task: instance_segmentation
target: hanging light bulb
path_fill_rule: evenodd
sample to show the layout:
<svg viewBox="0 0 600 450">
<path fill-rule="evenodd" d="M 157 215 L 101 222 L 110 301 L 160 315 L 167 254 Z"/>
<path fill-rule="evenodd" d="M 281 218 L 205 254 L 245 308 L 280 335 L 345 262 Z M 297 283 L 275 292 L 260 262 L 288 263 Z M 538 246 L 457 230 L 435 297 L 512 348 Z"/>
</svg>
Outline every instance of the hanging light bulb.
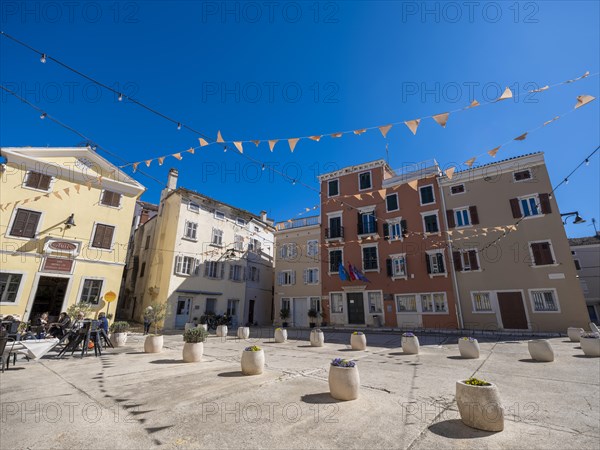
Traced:
<svg viewBox="0 0 600 450">
<path fill-rule="evenodd" d="M 47 60 L 47 56 L 44 52 L 44 54 L 42 54 L 40 58 L 40 62 L 45 64 Z"/>
<path fill-rule="evenodd" d="M 118 100 L 120 103 L 123 99 L 123 95 L 124 94 L 120 93 L 118 95 Z"/>
<path fill-rule="evenodd" d="M 569 181 L 568 178 L 565 178 L 564 181 L 565 184 L 568 184 Z"/>
<path fill-rule="evenodd" d="M 589 166 L 589 159 L 585 159 L 585 165 L 588 166 Z"/>
<path fill-rule="evenodd" d="M 181 123 L 177 123 L 177 130 L 181 130 L 182 126 L 182 125 Z"/>
<path fill-rule="evenodd" d="M 294 179 L 292 182 L 293 186 L 294 185 L 296 184 L 296 180 Z"/>
<path fill-rule="evenodd" d="M 261 170 L 264 171 L 265 169 L 265 165 L 263 162 Z"/>
<path fill-rule="evenodd" d="M 43 112 L 40 116 L 40 120 L 41 118 L 42 120 L 46 118 L 47 117 L 47 113 Z"/>
</svg>

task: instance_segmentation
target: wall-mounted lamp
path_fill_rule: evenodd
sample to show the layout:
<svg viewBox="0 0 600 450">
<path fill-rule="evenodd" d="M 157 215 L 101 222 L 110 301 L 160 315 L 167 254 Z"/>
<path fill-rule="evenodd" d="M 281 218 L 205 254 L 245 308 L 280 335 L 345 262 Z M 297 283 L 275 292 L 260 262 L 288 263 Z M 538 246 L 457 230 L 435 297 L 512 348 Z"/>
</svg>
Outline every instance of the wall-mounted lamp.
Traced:
<svg viewBox="0 0 600 450">
<path fill-rule="evenodd" d="M 74 213 L 72 213 L 68 218 L 64 224 L 66 229 L 76 226 L 75 222 L 74 221 Z"/>
<path fill-rule="evenodd" d="M 563 223 L 563 224 L 567 224 L 567 219 L 572 216 L 576 216 L 575 217 L 572 223 L 575 224 L 580 224 L 586 222 L 586 220 L 581 217 L 578 212 L 579 211 L 575 211 L 575 212 L 564 213 L 560 215 L 565 217 Z"/>
</svg>

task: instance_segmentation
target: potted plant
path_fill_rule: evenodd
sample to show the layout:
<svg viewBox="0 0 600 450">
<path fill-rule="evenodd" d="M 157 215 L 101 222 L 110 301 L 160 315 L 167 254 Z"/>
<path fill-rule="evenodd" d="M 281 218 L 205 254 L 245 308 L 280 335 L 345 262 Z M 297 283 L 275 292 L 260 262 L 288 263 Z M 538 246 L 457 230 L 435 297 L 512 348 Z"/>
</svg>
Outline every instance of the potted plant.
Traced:
<svg viewBox="0 0 600 450">
<path fill-rule="evenodd" d="M 314 328 L 316 324 L 316 320 L 318 316 L 318 312 L 316 309 L 312 308 L 308 310 L 308 314 L 310 322 L 309 326 L 311 327 L 309 328 Z"/>
<path fill-rule="evenodd" d="M 569 338 L 572 342 L 579 342 L 580 340 L 581 334 L 585 331 L 581 328 L 573 327 L 569 327 L 567 330 L 567 334 Z"/>
<path fill-rule="evenodd" d="M 248 340 L 250 331 L 249 327 L 238 327 L 237 332 L 237 337 L 240 339 Z"/>
<path fill-rule="evenodd" d="M 162 351 L 163 343 L 163 335 L 159 334 L 159 326 L 166 316 L 167 306 L 165 303 L 153 303 L 150 308 L 147 308 L 144 313 L 144 319 L 149 322 L 154 326 L 154 334 L 147 334 L 144 344 L 144 351 L 147 353 L 158 353 Z"/>
<path fill-rule="evenodd" d="M 479 344 L 477 339 L 470 337 L 461 337 L 458 341 L 458 345 L 460 354 L 462 358 L 469 359 L 475 359 L 479 358 L 480 354 L 480 349 Z"/>
<path fill-rule="evenodd" d="M 407 332 L 402 335 L 401 342 L 403 353 L 410 354 L 418 354 L 420 349 L 420 345 L 417 336 L 411 332 Z"/>
<path fill-rule="evenodd" d="M 290 310 L 286 308 L 282 308 L 280 311 L 280 317 L 282 320 L 282 327 L 287 327 L 288 325 L 287 320 L 290 316 Z"/>
<path fill-rule="evenodd" d="M 586 356 L 595 357 L 600 357 L 600 333 L 592 332 L 582 333 L 580 341 L 581 348 Z"/>
<path fill-rule="evenodd" d="M 222 315 L 217 318 L 217 321 L 218 325 L 216 331 L 216 336 L 219 337 L 227 337 L 228 333 L 228 318 L 226 315 Z"/>
<path fill-rule="evenodd" d="M 367 344 L 366 336 L 363 332 L 357 331 L 356 331 L 352 333 L 351 338 L 351 346 L 352 350 L 366 350 Z"/>
<path fill-rule="evenodd" d="M 182 353 L 184 362 L 197 362 L 201 360 L 203 353 L 203 343 L 208 335 L 208 332 L 199 327 L 189 329 L 184 332 L 183 337 L 184 342 L 183 353 Z"/>
<path fill-rule="evenodd" d="M 486 431 L 502 431 L 504 427 L 504 413 L 500 401 L 498 390 L 495 384 L 474 378 L 470 378 L 456 382 L 456 399 L 462 422 L 466 425 L 470 427 Z"/>
<path fill-rule="evenodd" d="M 93 305 L 89 303 L 85 302 L 79 302 L 69 306 L 67 309 L 67 313 L 72 319 L 77 317 L 80 313 L 83 314 L 83 317 L 89 317 L 94 309 Z"/>
<path fill-rule="evenodd" d="M 322 330 L 318 328 L 316 328 L 310 331 L 310 342 L 311 346 L 320 347 L 324 346 L 324 334 Z"/>
<path fill-rule="evenodd" d="M 202 328 L 206 331 L 208 331 L 207 317 L 206 315 L 202 315 L 200 318 L 199 324 L 198 326 Z"/>
<path fill-rule="evenodd" d="M 538 340 L 528 340 L 528 348 L 531 358 L 534 360 L 542 362 L 553 362 L 555 355 L 549 340 L 540 339 Z"/>
<path fill-rule="evenodd" d="M 113 322 L 110 326 L 111 337 L 111 341 L 115 347 L 121 347 L 125 345 L 127 340 L 129 328 L 130 328 L 128 322 L 124 321 L 116 321 L 118 322 Z"/>
<path fill-rule="evenodd" d="M 276 328 L 274 332 L 274 339 L 276 343 L 283 343 L 287 341 L 287 330 L 283 328 Z"/>
<path fill-rule="evenodd" d="M 342 359 L 343 358 L 336 358 L 331 361 L 328 380 L 329 384 L 330 394 L 334 399 L 345 401 L 358 399 L 359 395 L 360 379 L 358 370 L 355 361 Z"/>
<path fill-rule="evenodd" d="M 241 367 L 243 375 L 258 375 L 262 373 L 264 369 L 265 358 L 264 352 L 260 347 L 256 346 L 250 346 L 245 348 L 242 354 L 241 361 Z"/>
</svg>

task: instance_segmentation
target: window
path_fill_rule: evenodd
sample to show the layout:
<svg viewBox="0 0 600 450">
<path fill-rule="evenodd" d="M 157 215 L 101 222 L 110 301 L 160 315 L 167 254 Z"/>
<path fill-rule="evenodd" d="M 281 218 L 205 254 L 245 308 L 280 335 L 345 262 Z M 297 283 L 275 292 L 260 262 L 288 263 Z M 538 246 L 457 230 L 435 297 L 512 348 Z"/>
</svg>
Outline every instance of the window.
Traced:
<svg viewBox="0 0 600 450">
<path fill-rule="evenodd" d="M 490 297 L 490 292 L 476 292 L 472 294 L 473 298 L 473 312 L 493 312 Z"/>
<path fill-rule="evenodd" d="M 328 197 L 331 197 L 339 195 L 339 180 L 335 179 L 336 180 L 332 180 L 328 181 Z"/>
<path fill-rule="evenodd" d="M 27 175 L 25 181 L 25 186 L 34 189 L 45 191 L 49 191 L 51 186 L 52 178 L 51 176 L 45 175 L 38 172 L 30 171 Z"/>
<path fill-rule="evenodd" d="M 399 219 L 395 219 L 383 224 L 383 228 L 384 238 L 390 240 L 402 240 L 406 236 L 407 232 L 407 224 L 406 220 Z"/>
<path fill-rule="evenodd" d="M 531 195 L 523 197 L 510 199 L 510 205 L 512 212 L 514 218 L 537 216 L 543 214 L 550 214 L 552 210 L 550 199 L 550 195 L 547 193 L 542 193 L 535 195 Z"/>
<path fill-rule="evenodd" d="M 445 297 L 445 293 L 428 293 L 426 294 L 420 294 L 421 305 L 421 309 L 423 313 L 447 313 L 447 307 Z"/>
<path fill-rule="evenodd" d="M 228 299 L 227 306 L 227 310 L 226 315 L 229 316 L 236 316 L 238 311 L 239 306 L 239 300 L 235 299 Z"/>
<path fill-rule="evenodd" d="M 22 274 L 8 273 L 4 272 L 0 274 L 0 303 L 15 303 L 19 289 L 23 276 Z"/>
<path fill-rule="evenodd" d="M 146 263 L 144 263 L 146 262 L 142 263 L 139 277 L 143 277 L 145 273 Z"/>
<path fill-rule="evenodd" d="M 306 254 L 310 257 L 314 257 L 318 256 L 319 250 L 319 244 L 317 240 L 309 240 L 307 243 L 307 250 Z"/>
<path fill-rule="evenodd" d="M 205 314 L 215 314 L 217 298 L 207 298 L 206 301 Z"/>
<path fill-rule="evenodd" d="M 195 240 L 197 239 L 197 232 L 198 224 L 194 222 L 186 221 L 185 224 L 184 237 L 188 239 Z"/>
<path fill-rule="evenodd" d="M 252 266 L 250 267 L 249 268 L 249 279 L 254 282 L 259 282 L 260 276 L 260 272 L 259 268 Z"/>
<path fill-rule="evenodd" d="M 309 268 L 304 270 L 304 283 L 307 284 L 318 284 L 319 282 L 319 269 L 317 268 Z"/>
<path fill-rule="evenodd" d="M 32 211 L 18 208 L 11 228 L 10 235 L 18 237 L 33 238 L 35 237 L 39 221 L 41 216 L 41 212 Z"/>
<path fill-rule="evenodd" d="M 96 224 L 95 231 L 91 246 L 95 248 L 111 249 L 112 241 L 114 233 L 115 228 L 116 227 L 102 224 Z"/>
<path fill-rule="evenodd" d="M 431 252 L 426 255 L 427 268 L 428 274 L 444 274 L 446 273 L 444 265 L 444 254 L 440 252 Z"/>
<path fill-rule="evenodd" d="M 239 216 L 236 220 L 237 225 L 241 226 L 245 226 L 246 225 L 246 221 L 242 218 L 239 218 Z"/>
<path fill-rule="evenodd" d="M 401 254 L 397 255 L 389 255 L 392 257 L 388 261 L 388 276 L 395 277 L 407 277 L 407 267 L 406 258 L 405 254 Z"/>
<path fill-rule="evenodd" d="M 433 189 L 433 185 L 427 185 L 429 186 L 424 186 L 420 188 L 420 199 L 421 205 L 432 204 L 430 203 L 435 203 L 435 198 Z"/>
<path fill-rule="evenodd" d="M 234 237 L 234 250 L 239 251 L 243 251 L 244 249 L 244 237 L 241 235 L 237 235 L 237 233 Z"/>
<path fill-rule="evenodd" d="M 329 253 L 329 272 L 332 273 L 337 273 L 339 270 L 339 266 L 342 261 L 343 255 L 343 251 L 341 250 L 330 250 Z"/>
<path fill-rule="evenodd" d="M 359 174 L 359 190 L 364 190 L 369 189 L 372 187 L 371 178 L 371 172 L 366 172 Z"/>
<path fill-rule="evenodd" d="M 206 261 L 205 266 L 204 275 L 206 278 L 219 279 L 224 279 L 224 269 L 225 265 L 224 262 L 214 261 Z"/>
<path fill-rule="evenodd" d="M 455 185 L 450 188 L 451 195 L 455 195 L 460 194 L 465 192 L 465 188 L 464 184 L 458 184 L 460 185 Z"/>
<path fill-rule="evenodd" d="M 198 213 L 200 209 L 199 205 L 198 204 L 193 202 L 189 202 L 188 205 L 188 210 Z"/>
<path fill-rule="evenodd" d="M 121 202 L 121 194 L 111 191 L 107 190 L 103 190 L 101 198 L 100 203 L 105 206 L 114 207 L 119 207 Z"/>
<path fill-rule="evenodd" d="M 470 225 L 470 220 L 469 209 L 467 208 L 464 208 L 460 209 L 454 210 L 456 227 L 465 227 Z"/>
<path fill-rule="evenodd" d="M 215 218 L 219 220 L 225 220 L 225 214 L 221 211 L 215 210 L 214 215 Z"/>
<path fill-rule="evenodd" d="M 397 311 L 400 313 L 408 313 L 417 312 L 417 308 L 416 297 L 415 295 L 396 295 Z"/>
<path fill-rule="evenodd" d="M 175 273 L 179 275 L 191 275 L 197 272 L 197 268 L 199 265 L 197 261 L 192 257 L 179 255 L 176 257 L 175 268 Z"/>
<path fill-rule="evenodd" d="M 520 171 L 518 171 L 513 173 L 514 180 L 518 182 L 519 181 L 523 181 L 531 179 L 532 177 L 531 171 L 528 169 Z"/>
<path fill-rule="evenodd" d="M 151 236 L 149 234 L 146 238 L 144 249 L 146 250 L 149 249 L 150 245 Z"/>
<path fill-rule="evenodd" d="M 531 216 L 535 216 L 540 214 L 538 207 L 538 201 L 537 196 L 532 196 L 528 197 L 520 198 L 520 203 L 522 215 L 526 217 Z"/>
<path fill-rule="evenodd" d="M 321 301 L 320 297 L 310 297 L 310 309 L 313 309 L 317 311 L 317 312 L 321 312 Z"/>
<path fill-rule="evenodd" d="M 329 217 L 328 221 L 329 223 L 329 227 L 326 231 L 326 237 L 331 239 L 336 238 L 343 238 L 343 233 L 342 220 L 341 216 L 335 216 L 333 217 Z"/>
<path fill-rule="evenodd" d="M 553 254 L 551 243 L 548 240 L 543 242 L 538 242 L 530 243 L 531 254 L 532 254 L 534 265 L 537 266 L 550 265 L 555 264 L 555 260 Z"/>
<path fill-rule="evenodd" d="M 291 259 L 296 258 L 298 253 L 297 250 L 297 244 L 295 243 L 286 243 L 288 244 L 283 244 L 280 248 L 280 258 L 283 259 Z"/>
<path fill-rule="evenodd" d="M 386 196 L 386 208 L 387 212 L 390 212 L 395 211 L 399 209 L 398 201 L 398 197 L 397 193 L 393 193 L 395 194 L 390 194 Z"/>
<path fill-rule="evenodd" d="M 437 213 L 432 213 L 434 214 L 427 214 L 423 215 L 424 229 L 426 233 L 435 233 L 439 232 L 438 221 Z"/>
<path fill-rule="evenodd" d="M 368 310 L 370 314 L 383 314 L 383 305 L 381 292 L 367 292 L 368 300 Z"/>
<path fill-rule="evenodd" d="M 371 212 L 358 213 L 358 235 L 368 234 L 372 234 L 377 232 L 377 223 L 374 211 L 369 211 Z"/>
<path fill-rule="evenodd" d="M 446 215 L 448 223 L 448 228 L 461 227 L 465 227 L 479 224 L 478 212 L 476 206 L 467 206 L 469 207 L 464 207 L 446 211 Z"/>
<path fill-rule="evenodd" d="M 281 285 L 291 285 L 295 284 L 295 271 L 290 270 L 287 270 L 279 272 L 278 277 L 278 284 Z"/>
<path fill-rule="evenodd" d="M 260 231 L 259 227 L 255 226 L 254 227 L 254 232 L 260 232 Z"/>
<path fill-rule="evenodd" d="M 223 236 L 223 230 L 217 229 L 218 228 L 213 228 L 212 233 L 211 244 L 217 246 L 222 246 Z"/>
<path fill-rule="evenodd" d="M 331 310 L 332 314 L 340 314 L 344 312 L 343 306 L 343 294 L 341 293 L 330 293 L 331 305 Z"/>
<path fill-rule="evenodd" d="M 580 261 L 578 259 L 574 259 L 574 262 L 576 270 L 581 270 L 581 268 Z"/>
<path fill-rule="evenodd" d="M 539 312 L 558 311 L 558 305 L 555 296 L 555 292 L 552 290 L 531 290 L 531 297 L 533 304 L 533 308 L 535 312 Z"/>
<path fill-rule="evenodd" d="M 248 250 L 254 253 L 255 253 L 259 254 L 261 251 L 261 242 L 257 239 L 252 238 L 249 243 L 248 246 Z"/>
<path fill-rule="evenodd" d="M 478 255 L 476 248 L 472 250 L 453 251 L 453 256 L 454 266 L 456 271 L 475 271 L 480 269 Z"/>
<path fill-rule="evenodd" d="M 229 275 L 229 279 L 233 281 L 240 282 L 243 280 L 243 267 L 240 265 L 231 265 L 230 268 Z"/>
<path fill-rule="evenodd" d="M 377 247 L 375 246 L 366 246 L 362 248 L 363 264 L 363 268 L 365 271 L 374 270 L 379 270 L 378 262 Z"/>
<path fill-rule="evenodd" d="M 84 282 L 79 302 L 93 304 L 97 305 L 99 303 L 101 290 L 103 285 L 103 280 L 93 279 L 85 279 Z"/>
<path fill-rule="evenodd" d="M 281 309 L 286 309 L 284 310 L 290 311 L 290 299 L 288 298 L 282 298 L 281 301 Z"/>
</svg>

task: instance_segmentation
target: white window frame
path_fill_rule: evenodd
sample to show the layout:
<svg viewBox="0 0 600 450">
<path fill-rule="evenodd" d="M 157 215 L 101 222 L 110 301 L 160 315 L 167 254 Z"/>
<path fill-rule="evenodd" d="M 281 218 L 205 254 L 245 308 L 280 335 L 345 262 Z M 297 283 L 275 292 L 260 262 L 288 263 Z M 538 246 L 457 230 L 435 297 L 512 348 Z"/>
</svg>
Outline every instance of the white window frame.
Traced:
<svg viewBox="0 0 600 450">
<path fill-rule="evenodd" d="M 187 209 L 195 213 L 199 213 L 200 211 L 200 205 L 192 201 L 189 201 L 187 204 Z"/>
<path fill-rule="evenodd" d="M 226 216 L 224 212 L 219 210 L 215 210 L 214 213 L 214 218 L 218 220 L 223 220 L 223 222 L 226 218 Z"/>
<path fill-rule="evenodd" d="M 223 247 L 223 235 L 224 233 L 222 229 L 217 228 L 213 227 L 212 229 L 211 238 L 211 243 L 210 245 L 218 247 Z M 215 242 L 215 237 L 216 237 L 220 238 L 216 240 L 219 242 Z"/>
<path fill-rule="evenodd" d="M 175 263 L 174 272 L 176 275 L 183 276 L 191 276 L 195 274 L 198 263 L 196 259 L 190 256 L 182 255 L 177 255 L 175 259 Z M 189 273 L 183 271 L 179 268 L 183 269 L 186 265 L 189 266 Z M 188 261 L 188 264 L 185 263 Z"/>
<path fill-rule="evenodd" d="M 120 209 L 122 208 L 123 194 L 119 192 L 113 190 L 107 189 L 101 189 L 101 190 L 98 202 L 99 206 L 115 209 Z M 102 199 L 104 195 L 105 191 L 108 191 L 119 195 L 119 204 L 118 206 L 114 206 L 108 205 L 102 203 Z"/>
<path fill-rule="evenodd" d="M 530 167 L 525 169 L 522 169 L 516 170 L 512 172 L 512 178 L 514 183 L 530 182 L 534 179 L 533 177 L 533 173 Z M 522 180 L 517 180 L 516 181 L 515 176 L 517 172 L 525 172 L 525 171 L 529 172 L 530 177 Z"/>
<path fill-rule="evenodd" d="M 402 221 L 402 217 L 398 217 L 400 218 L 389 219 L 387 220 L 388 228 L 388 235 L 389 241 L 403 241 L 404 237 L 402 233 L 402 227 L 401 223 Z M 392 227 L 394 227 L 397 226 L 399 230 L 399 237 L 393 237 L 392 234 Z"/>
<path fill-rule="evenodd" d="M 331 212 L 327 213 L 327 228 L 331 229 L 330 219 L 339 218 L 340 220 L 340 227 L 342 228 L 344 227 L 343 220 L 343 211 L 334 211 L 336 212 Z M 339 241 L 343 240 L 343 236 L 335 238 L 330 238 L 326 237 L 327 240 L 333 240 L 331 241 L 339 240 Z"/>
<path fill-rule="evenodd" d="M 428 274 L 430 278 L 437 276 L 441 276 L 448 277 L 448 263 L 445 257 L 445 251 L 444 247 L 439 249 L 426 250 L 426 254 L 429 261 L 432 272 Z M 444 262 L 444 266 L 445 272 L 433 272 L 433 266 L 431 256 L 437 254 L 441 252 Z"/>
<path fill-rule="evenodd" d="M 198 224 L 199 223 L 187 220 L 185 222 L 184 231 L 182 239 L 184 239 L 196 242 L 197 240 Z M 193 236 L 188 236 L 188 231 L 189 229 L 193 230 Z M 193 226 L 190 228 L 190 224 L 191 225 Z"/>
<path fill-rule="evenodd" d="M 541 208 L 541 204 L 539 198 L 539 194 L 535 193 L 534 194 L 530 194 L 518 197 L 517 197 L 521 214 L 524 219 L 529 219 L 541 217 L 546 216 L 542 212 Z M 529 200 L 534 199 L 537 211 L 537 214 L 531 214 L 526 216 L 522 203 L 523 200 Z"/>
<path fill-rule="evenodd" d="M 18 206 L 13 209 L 9 223 L 6 229 L 5 236 L 6 238 L 18 240 L 23 240 L 27 241 L 39 239 L 39 231 L 42 227 L 43 220 L 45 216 L 45 212 L 38 210 L 25 207 L 20 207 L 23 205 L 19 204 Z M 29 237 L 17 236 L 10 234 L 11 230 L 12 230 L 17 213 L 21 209 L 22 209 L 40 213 L 40 217 L 36 228 L 34 236 L 30 238 Z"/>
<path fill-rule="evenodd" d="M 84 276 L 81 277 L 78 291 L 76 299 L 76 303 L 80 303 L 82 300 L 82 295 L 86 280 L 101 281 L 102 285 L 99 292 L 98 299 L 97 303 L 90 303 L 94 305 L 99 305 L 102 298 L 106 289 L 106 280 L 104 277 Z"/>
<path fill-rule="evenodd" d="M 205 261 L 205 278 L 212 279 L 216 280 L 224 278 L 224 262 L 220 261 Z M 214 268 L 214 277 L 212 274 L 212 268 Z"/>
<path fill-rule="evenodd" d="M 331 292 L 329 293 L 330 305 L 330 313 L 333 315 L 342 315 L 345 313 L 344 309 L 344 293 L 342 292 Z M 337 311 L 337 307 L 335 312 L 334 310 L 334 295 L 337 296 L 339 295 L 341 310 Z"/>
<path fill-rule="evenodd" d="M 244 249 L 244 236 L 239 234 L 235 234 L 234 237 L 234 250 L 239 251 L 243 251 Z"/>
<path fill-rule="evenodd" d="M 371 170 L 367 170 L 365 171 L 360 172 L 357 174 L 358 186 L 358 190 L 361 191 L 365 191 L 373 189 L 373 183 L 372 172 Z M 360 181 L 360 176 L 366 173 L 369 173 L 370 186 L 367 188 L 361 188 Z"/>
<path fill-rule="evenodd" d="M 365 314 L 372 315 L 370 316 L 377 315 L 384 316 L 385 307 L 383 299 L 383 292 L 380 290 L 374 290 L 370 291 L 366 291 L 366 309 Z M 380 305 L 380 311 L 376 311 L 372 312 L 370 307 L 371 305 L 371 298 L 370 298 L 372 294 L 378 294 L 379 298 L 378 297 L 378 302 L 374 303 Z"/>
<path fill-rule="evenodd" d="M 304 284 L 311 285 L 315 285 L 320 283 L 319 270 L 319 268 L 315 267 L 309 267 L 311 268 L 304 269 Z"/>
<path fill-rule="evenodd" d="M 479 253 L 479 250 L 476 248 L 470 248 L 466 249 L 463 249 L 459 251 L 461 259 L 461 273 L 480 272 L 482 271 Z M 475 251 L 477 261 L 478 269 L 474 270 L 470 267 L 469 251 Z M 464 260 L 465 256 L 468 259 L 469 270 L 465 270 L 465 265 Z M 486 290 L 481 292 L 487 292 Z M 454 261 L 451 262 L 454 263 Z"/>
<path fill-rule="evenodd" d="M 393 280 L 400 279 L 408 279 L 408 269 L 407 264 L 406 253 L 401 253 L 397 254 L 390 254 L 389 257 L 391 259 L 392 267 L 392 278 Z M 399 260 L 401 259 L 405 260 L 404 261 L 404 267 L 405 271 L 404 275 L 396 274 L 395 271 L 395 266 L 394 262 L 395 260 Z"/>
<path fill-rule="evenodd" d="M 240 282 L 244 281 L 244 268 L 245 267 L 240 264 L 232 264 L 231 263 L 230 268 L 229 280 L 236 282 Z"/>
<path fill-rule="evenodd" d="M 552 267 L 556 267 L 560 265 L 557 260 L 554 250 L 553 242 L 549 239 L 541 239 L 543 240 L 528 241 L 528 248 L 531 260 L 531 264 L 530 267 L 537 268 Z M 534 256 L 531 245 L 536 243 L 549 243 L 552 257 L 554 264 L 537 265 L 535 262 Z"/>
<path fill-rule="evenodd" d="M 459 184 L 451 185 L 449 188 L 449 192 L 451 196 L 461 195 L 466 193 L 466 185 L 463 183 L 457 183 Z M 452 191 L 452 187 L 463 186 L 463 190 L 462 192 L 454 193 Z"/>
<path fill-rule="evenodd" d="M 328 269 L 330 269 L 331 256 L 330 255 L 332 251 L 341 251 L 341 261 L 343 265 L 344 256 L 344 252 L 343 247 L 335 247 L 337 248 L 332 248 L 328 249 L 328 259 L 327 261 L 328 275 L 338 274 L 339 272 L 339 268 L 332 272 Z"/>
<path fill-rule="evenodd" d="M 237 317 L 239 312 L 240 299 L 228 299 L 227 302 L 227 307 L 226 312 L 227 312 L 229 316 L 233 316 Z M 231 311 L 231 307 L 230 306 L 231 304 L 235 305 L 235 311 L 232 315 L 229 311 Z"/>
<path fill-rule="evenodd" d="M 426 185 L 419 187 L 419 198 L 420 206 L 424 206 L 436 204 L 436 196 L 434 186 L 433 184 L 428 184 L 430 185 Z M 431 187 L 433 197 L 433 201 L 428 203 L 423 203 L 422 201 L 422 197 L 421 192 L 424 188 L 428 188 L 426 187 Z"/>
<path fill-rule="evenodd" d="M 399 202 L 398 193 L 390 193 L 392 194 L 387 194 L 385 200 L 386 208 L 386 212 L 394 212 L 399 210 L 400 208 Z M 397 208 L 392 210 L 388 209 L 388 205 L 387 198 L 391 196 L 395 196 L 396 198 Z"/>
<path fill-rule="evenodd" d="M 439 218 L 439 210 L 435 209 L 437 210 L 432 210 L 424 212 L 421 212 L 423 231 L 425 235 L 440 235 L 441 233 L 441 226 Z M 430 232 L 426 231 L 426 228 L 425 217 L 432 216 L 432 215 L 436 215 L 436 219 L 438 230 L 437 232 Z"/>
<path fill-rule="evenodd" d="M 249 251 L 257 254 L 261 251 L 262 245 L 260 240 L 255 238 L 251 238 L 248 244 L 248 249 Z"/>
<path fill-rule="evenodd" d="M 453 212 L 455 224 L 455 228 L 468 228 L 472 227 L 472 221 L 469 207 L 465 207 L 455 208 L 454 207 Z M 466 212 L 468 223 L 468 224 L 459 225 L 458 222 L 458 214 L 465 212 Z"/>
<path fill-rule="evenodd" d="M 419 312 L 418 299 L 416 294 L 395 294 L 394 297 L 396 310 L 396 314 L 418 314 Z M 407 297 L 412 297 L 414 301 L 415 309 L 413 310 L 402 310 L 399 308 L 399 304 L 398 302 L 400 298 L 404 298 Z"/>
<path fill-rule="evenodd" d="M 246 220 L 240 217 L 237 217 L 236 220 L 236 224 L 239 226 L 245 226 L 246 224 Z"/>
<path fill-rule="evenodd" d="M 51 175 L 45 174 L 42 172 L 34 170 L 27 170 L 27 171 L 24 178 L 23 179 L 21 187 L 24 189 L 26 189 L 38 192 L 48 193 L 52 193 L 57 178 L 56 177 Z M 48 190 L 39 189 L 27 186 L 26 183 L 28 180 L 29 176 L 31 172 L 38 173 L 44 175 L 49 176 L 51 180 L 50 181 Z"/>
<path fill-rule="evenodd" d="M 363 232 L 357 235 L 360 236 L 372 236 L 377 234 L 377 217 L 375 211 L 375 206 L 374 206 L 363 209 L 359 209 L 361 224 L 363 228 Z M 369 231 L 365 230 L 363 218 L 364 215 L 369 215 L 373 217 L 373 223 L 374 231 Z"/>
<path fill-rule="evenodd" d="M 319 241 L 317 240 L 309 240 L 308 239 L 307 244 L 306 256 L 311 257 L 317 257 L 319 254 Z"/>
<path fill-rule="evenodd" d="M 447 297 L 446 292 L 430 292 L 426 293 L 417 293 L 418 308 L 420 308 L 420 313 L 426 315 L 449 315 L 448 301 Z M 443 295 L 444 301 L 444 305 L 445 311 L 436 311 L 435 308 L 436 308 L 434 299 L 434 295 Z M 421 296 L 425 295 L 429 296 L 432 303 L 433 311 L 427 311 L 423 310 L 422 305 L 422 300 Z"/>
<path fill-rule="evenodd" d="M 472 311 L 473 314 L 496 314 L 496 310 L 495 306 L 494 297 L 492 294 L 492 291 L 470 291 Z M 478 310 L 476 307 L 476 302 L 475 295 L 487 294 L 490 307 L 490 310 Z"/>
<path fill-rule="evenodd" d="M 282 297 L 281 300 L 281 309 L 287 309 L 290 313 L 291 315 L 291 297 Z"/>
<path fill-rule="evenodd" d="M 95 249 L 107 252 L 112 252 L 114 249 L 114 245 L 118 229 L 117 225 L 112 225 L 107 223 L 101 222 L 94 222 L 91 235 L 89 242 L 89 248 Z M 96 231 L 97 225 L 101 225 L 110 226 L 114 229 L 111 242 L 110 248 L 108 249 L 100 247 L 95 247 L 92 245 Z"/>
<path fill-rule="evenodd" d="M 27 272 L 11 270 L 0 269 L 0 272 L 5 273 L 11 275 L 21 275 L 21 280 L 19 284 L 14 302 L 2 302 L 2 298 L 0 296 L 0 306 L 15 306 L 19 304 L 23 291 L 28 274 Z"/>
<path fill-rule="evenodd" d="M 556 288 L 533 288 L 528 290 L 529 299 L 530 301 L 531 311 L 536 314 L 561 314 L 561 309 L 560 304 Z M 540 311 L 535 309 L 535 304 L 533 296 L 535 292 L 552 292 L 555 304 L 556 304 L 556 310 Z"/>
<path fill-rule="evenodd" d="M 279 281 L 279 285 L 282 286 L 290 286 L 295 284 L 295 271 L 293 270 L 281 270 L 278 275 Z"/>
<path fill-rule="evenodd" d="M 255 282 L 259 282 L 260 278 L 260 270 L 258 267 L 254 266 L 249 266 L 249 272 L 248 279 L 251 281 Z"/>
<path fill-rule="evenodd" d="M 340 185 L 339 178 L 334 178 L 336 179 L 327 180 L 327 192 L 328 198 L 336 197 L 340 195 Z M 338 193 L 334 195 L 330 195 L 329 183 L 335 181 L 337 184 L 337 189 Z"/>
<path fill-rule="evenodd" d="M 377 272 L 379 273 L 381 269 L 381 265 L 379 259 L 379 255 L 378 244 L 368 243 L 370 244 L 362 244 L 360 245 L 361 249 L 361 260 L 363 272 Z M 365 269 L 364 258 L 363 248 L 375 248 L 376 250 L 376 254 L 377 268 L 375 269 Z"/>
</svg>

